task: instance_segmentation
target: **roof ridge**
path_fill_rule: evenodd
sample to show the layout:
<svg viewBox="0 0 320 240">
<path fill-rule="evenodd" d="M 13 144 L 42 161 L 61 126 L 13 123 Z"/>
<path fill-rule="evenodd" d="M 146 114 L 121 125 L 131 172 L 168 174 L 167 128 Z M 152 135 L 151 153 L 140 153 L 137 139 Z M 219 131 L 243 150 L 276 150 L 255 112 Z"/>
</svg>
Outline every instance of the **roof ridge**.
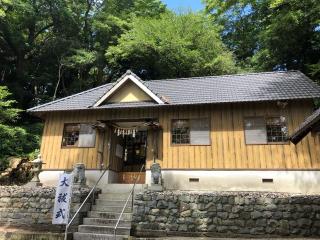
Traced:
<svg viewBox="0 0 320 240">
<path fill-rule="evenodd" d="M 70 98 L 84 94 L 98 89 L 106 86 L 113 83 L 108 83 L 101 85 L 90 89 L 73 94 L 69 96 L 64 97 L 59 99 L 38 105 L 31 108 L 27 109 L 27 112 L 30 111 L 38 109 L 38 108 L 48 106 L 64 100 L 70 99 Z"/>
<path fill-rule="evenodd" d="M 208 78 L 215 78 L 222 77 L 239 76 L 252 75 L 269 74 L 284 73 L 293 72 L 297 72 L 302 73 L 301 71 L 297 70 L 290 70 L 286 71 L 273 71 L 261 72 L 243 73 L 234 74 L 216 75 L 211 75 L 194 77 L 176 78 L 154 79 L 156 80 L 151 79 L 144 82 L 159 81 L 164 81 L 181 80 L 199 79 Z"/>
</svg>

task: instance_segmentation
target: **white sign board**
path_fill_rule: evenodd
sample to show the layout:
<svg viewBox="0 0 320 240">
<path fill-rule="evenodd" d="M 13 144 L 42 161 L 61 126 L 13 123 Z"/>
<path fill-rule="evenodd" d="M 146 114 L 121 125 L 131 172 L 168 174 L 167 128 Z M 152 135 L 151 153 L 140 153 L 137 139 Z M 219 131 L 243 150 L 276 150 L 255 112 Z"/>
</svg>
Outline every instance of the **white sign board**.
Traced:
<svg viewBox="0 0 320 240">
<path fill-rule="evenodd" d="M 60 176 L 56 191 L 54 208 L 53 213 L 52 220 L 52 224 L 66 224 L 68 223 L 70 207 L 71 197 L 72 193 L 73 179 L 74 178 L 72 173 L 65 173 Z"/>
</svg>

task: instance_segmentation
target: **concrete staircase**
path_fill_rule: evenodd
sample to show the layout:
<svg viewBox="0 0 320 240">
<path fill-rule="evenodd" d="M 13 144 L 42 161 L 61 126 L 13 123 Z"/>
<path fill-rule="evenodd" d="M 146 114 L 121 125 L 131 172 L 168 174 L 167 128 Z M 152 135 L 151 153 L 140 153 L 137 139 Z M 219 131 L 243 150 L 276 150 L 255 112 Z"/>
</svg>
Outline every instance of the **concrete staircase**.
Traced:
<svg viewBox="0 0 320 240">
<path fill-rule="evenodd" d="M 83 224 L 78 226 L 78 232 L 73 233 L 73 240 L 101 240 L 114 239 L 114 228 L 126 201 L 132 188 L 133 184 L 109 184 L 103 187 L 102 192 L 99 196 L 88 215 L 89 216 L 83 219 Z M 130 197 L 130 199 L 120 221 L 117 230 L 117 239 L 128 239 L 130 235 L 131 226 L 132 210 L 132 202 Z M 135 193 L 143 191 L 146 185 L 142 184 L 137 184 L 135 187 Z"/>
</svg>

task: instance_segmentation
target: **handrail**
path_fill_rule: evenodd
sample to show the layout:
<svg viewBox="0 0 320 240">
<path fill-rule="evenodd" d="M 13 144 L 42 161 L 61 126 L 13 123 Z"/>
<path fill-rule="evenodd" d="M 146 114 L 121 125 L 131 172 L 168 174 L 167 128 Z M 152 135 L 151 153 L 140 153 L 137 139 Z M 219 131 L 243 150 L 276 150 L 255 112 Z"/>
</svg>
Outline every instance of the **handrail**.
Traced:
<svg viewBox="0 0 320 240">
<path fill-rule="evenodd" d="M 94 186 L 93 186 L 88 194 L 80 206 L 71 219 L 67 225 L 66 223 L 65 234 L 64 240 L 67 240 L 67 235 L 69 226 L 70 226 L 73 221 L 84 205 L 91 195 L 95 190 L 100 181 L 106 172 L 110 167 L 110 163 L 108 166 L 103 172 L 99 178 L 96 182 Z"/>
<path fill-rule="evenodd" d="M 114 228 L 114 239 L 116 239 L 116 231 L 118 227 L 120 221 L 126 207 L 131 196 L 132 195 L 133 197 L 133 192 L 138 179 L 139 175 L 142 171 L 145 165 L 143 164 L 139 172 L 136 176 L 135 178 L 134 185 L 133 185 L 128 197 L 122 210 L 116 224 Z M 132 200 L 132 205 L 133 203 L 133 198 Z"/>
</svg>

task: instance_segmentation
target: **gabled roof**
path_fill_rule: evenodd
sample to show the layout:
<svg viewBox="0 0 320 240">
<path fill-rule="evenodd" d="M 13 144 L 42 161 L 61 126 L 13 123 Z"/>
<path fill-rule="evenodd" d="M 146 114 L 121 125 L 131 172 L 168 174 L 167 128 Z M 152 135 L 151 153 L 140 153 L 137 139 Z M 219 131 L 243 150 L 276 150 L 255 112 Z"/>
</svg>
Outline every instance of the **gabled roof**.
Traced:
<svg viewBox="0 0 320 240">
<path fill-rule="evenodd" d="M 300 124 L 300 125 L 294 132 L 290 137 L 290 141 L 295 144 L 299 143 L 314 127 L 320 125 L 320 108 L 315 111 L 308 117 L 306 118 L 304 122 Z"/>
<path fill-rule="evenodd" d="M 120 77 L 110 89 L 92 106 L 94 107 L 98 107 L 103 103 L 122 86 L 125 85 L 126 82 L 131 81 L 150 97 L 152 99 L 159 104 L 164 104 L 164 103 L 153 91 L 149 89 L 139 77 L 129 70 L 124 74 L 124 75 Z"/>
<path fill-rule="evenodd" d="M 320 98 L 320 87 L 315 83 L 299 71 L 290 71 L 286 72 L 269 72 L 229 75 L 199 77 L 145 81 L 139 80 L 140 83 L 166 104 L 156 104 L 141 102 L 131 103 L 104 104 L 102 100 L 101 105 L 96 103 L 104 96 L 108 95 L 108 91 L 118 84 L 121 80 L 95 88 L 64 98 L 29 109 L 28 111 L 33 112 L 61 111 L 68 110 L 91 109 L 110 108 L 155 107 L 167 105 L 183 105 L 213 103 L 250 102 L 301 99 L 307 99 Z M 131 72 L 127 72 L 121 79 L 126 76 L 138 77 Z"/>
</svg>

